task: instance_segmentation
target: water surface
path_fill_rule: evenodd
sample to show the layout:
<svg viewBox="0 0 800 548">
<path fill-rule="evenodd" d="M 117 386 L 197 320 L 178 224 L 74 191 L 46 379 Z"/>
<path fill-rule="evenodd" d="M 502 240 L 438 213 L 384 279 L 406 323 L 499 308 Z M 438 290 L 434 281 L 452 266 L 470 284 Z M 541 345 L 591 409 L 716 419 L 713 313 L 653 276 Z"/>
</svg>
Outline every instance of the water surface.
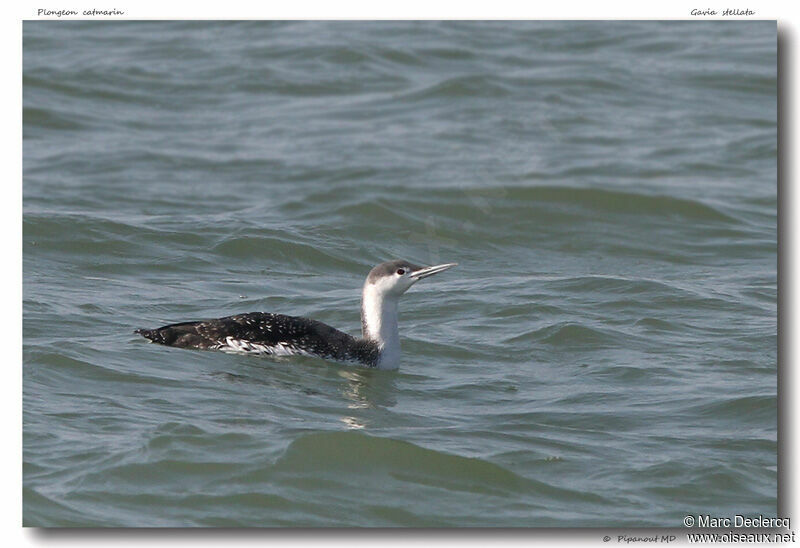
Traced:
<svg viewBox="0 0 800 548">
<path fill-rule="evenodd" d="M 24 524 L 31 526 L 680 526 L 684 514 L 774 516 L 777 509 L 776 282 L 776 26 L 774 22 L 26 22 L 24 26 L 24 414 Z M 459 262 L 460 267 L 417 284 L 401 301 L 402 368 L 394 373 L 331 365 L 309 358 L 278 360 L 162 348 L 131 334 L 135 328 L 255 310 L 310 316 L 355 334 L 359 329 L 359 288 L 371 266 L 393 257 L 424 264 Z"/>
</svg>

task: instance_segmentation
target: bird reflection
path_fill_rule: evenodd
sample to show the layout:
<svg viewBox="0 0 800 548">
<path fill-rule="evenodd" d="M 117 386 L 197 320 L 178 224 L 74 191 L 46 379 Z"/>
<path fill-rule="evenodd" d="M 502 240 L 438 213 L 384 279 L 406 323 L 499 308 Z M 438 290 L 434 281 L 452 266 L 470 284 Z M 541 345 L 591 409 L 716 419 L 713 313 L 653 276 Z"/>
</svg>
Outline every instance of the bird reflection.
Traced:
<svg viewBox="0 0 800 548">
<path fill-rule="evenodd" d="M 396 405 L 396 375 L 377 370 L 363 369 L 340 369 L 337 374 L 348 382 L 341 386 L 340 391 L 349 401 L 348 408 L 353 409 L 360 409 L 378 407 L 391 407 Z"/>
</svg>

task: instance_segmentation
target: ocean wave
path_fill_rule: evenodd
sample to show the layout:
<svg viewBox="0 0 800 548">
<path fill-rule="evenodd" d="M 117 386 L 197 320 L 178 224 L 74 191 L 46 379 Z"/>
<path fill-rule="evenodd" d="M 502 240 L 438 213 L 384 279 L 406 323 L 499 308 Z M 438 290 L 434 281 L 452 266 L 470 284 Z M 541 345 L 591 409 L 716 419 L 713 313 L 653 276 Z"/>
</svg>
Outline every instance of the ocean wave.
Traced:
<svg viewBox="0 0 800 548">
<path fill-rule="evenodd" d="M 506 187 L 507 199 L 531 202 L 551 202 L 578 205 L 587 209 L 599 212 L 625 214 L 639 216 L 646 215 L 652 217 L 681 217 L 689 219 L 728 223 L 737 223 L 735 218 L 720 210 L 699 200 L 663 195 L 653 195 L 598 188 L 578 187 L 535 186 L 526 188 L 520 187 Z"/>
<path fill-rule="evenodd" d="M 561 500 L 578 499 L 599 502 L 605 499 L 595 494 L 578 492 L 520 476 L 507 469 L 483 459 L 459 456 L 421 447 L 409 442 L 351 432 L 328 432 L 307 434 L 293 441 L 275 465 L 273 470 L 279 473 L 303 472 L 311 469 L 330 477 L 346 477 L 350 472 L 362 475 L 377 475 L 389 481 L 425 485 L 451 490 L 500 495 L 505 492 L 522 492 L 532 495 L 539 494 Z"/>
<path fill-rule="evenodd" d="M 579 322 L 559 322 L 559 323 L 532 330 L 525 333 L 508 338 L 505 342 L 512 343 L 532 342 L 570 349 L 575 348 L 585 349 L 589 347 L 594 348 L 607 348 L 630 344 L 632 336 L 609 328 L 590 327 Z"/>
<path fill-rule="evenodd" d="M 314 265 L 326 265 L 337 264 L 343 268 L 352 267 L 352 259 L 342 254 L 336 248 L 327 248 L 314 242 L 299 242 L 296 237 L 287 237 L 260 235 L 238 235 L 225 237 L 211 248 L 211 252 L 225 257 L 251 260 L 258 257 L 262 258 L 261 262 L 275 260 L 283 264 L 296 262 L 305 266 Z"/>
<path fill-rule="evenodd" d="M 734 397 L 718 398 L 687 408 L 682 412 L 695 417 L 713 418 L 717 420 L 723 419 L 740 420 L 745 416 L 747 422 L 752 421 L 759 423 L 761 419 L 768 420 L 777 418 L 777 394 L 771 395 L 753 395 Z"/>
<path fill-rule="evenodd" d="M 39 368 L 49 368 L 50 375 L 71 379 L 81 378 L 85 380 L 94 381 L 145 384 L 164 386 L 176 386 L 180 382 L 169 378 L 146 374 L 141 372 L 123 371 L 85 360 L 71 357 L 58 352 L 40 350 L 30 352 L 27 359 L 36 362 Z M 43 374 L 38 371 L 35 375 Z"/>
<path fill-rule="evenodd" d="M 418 101 L 439 99 L 480 98 L 501 98 L 509 94 L 508 89 L 496 78 L 490 74 L 475 74 L 448 78 L 421 88 L 406 92 L 395 98 L 395 100 L 410 101 Z"/>
</svg>

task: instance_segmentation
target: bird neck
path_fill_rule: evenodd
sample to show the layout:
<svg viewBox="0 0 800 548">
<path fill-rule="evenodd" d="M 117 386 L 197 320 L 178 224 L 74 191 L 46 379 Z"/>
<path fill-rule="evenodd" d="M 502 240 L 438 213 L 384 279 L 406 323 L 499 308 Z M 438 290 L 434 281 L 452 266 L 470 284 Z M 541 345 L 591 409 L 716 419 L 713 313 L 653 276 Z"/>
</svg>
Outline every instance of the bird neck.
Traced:
<svg viewBox="0 0 800 548">
<path fill-rule="evenodd" d="M 371 284 L 366 284 L 362 293 L 362 332 L 364 339 L 369 340 L 377 344 L 381 352 L 378 367 L 382 369 L 395 369 L 399 366 L 400 354 L 400 344 L 398 324 L 398 298 L 379 291 Z"/>
</svg>

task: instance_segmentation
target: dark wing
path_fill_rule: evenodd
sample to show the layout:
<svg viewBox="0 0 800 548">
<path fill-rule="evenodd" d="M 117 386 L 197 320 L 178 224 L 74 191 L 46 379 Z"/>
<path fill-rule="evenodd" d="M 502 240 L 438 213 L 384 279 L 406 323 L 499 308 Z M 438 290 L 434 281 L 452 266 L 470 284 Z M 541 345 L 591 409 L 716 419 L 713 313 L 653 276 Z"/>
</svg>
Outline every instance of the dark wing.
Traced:
<svg viewBox="0 0 800 548">
<path fill-rule="evenodd" d="M 261 352 L 271 354 L 308 354 L 341 361 L 357 361 L 368 364 L 377 360 L 378 351 L 373 344 L 353 337 L 321 322 L 305 318 L 276 314 L 256 312 L 203 321 L 178 323 L 151 330 L 137 330 L 136 332 L 156 343 L 183 348 L 214 349 L 227 349 Z"/>
</svg>

